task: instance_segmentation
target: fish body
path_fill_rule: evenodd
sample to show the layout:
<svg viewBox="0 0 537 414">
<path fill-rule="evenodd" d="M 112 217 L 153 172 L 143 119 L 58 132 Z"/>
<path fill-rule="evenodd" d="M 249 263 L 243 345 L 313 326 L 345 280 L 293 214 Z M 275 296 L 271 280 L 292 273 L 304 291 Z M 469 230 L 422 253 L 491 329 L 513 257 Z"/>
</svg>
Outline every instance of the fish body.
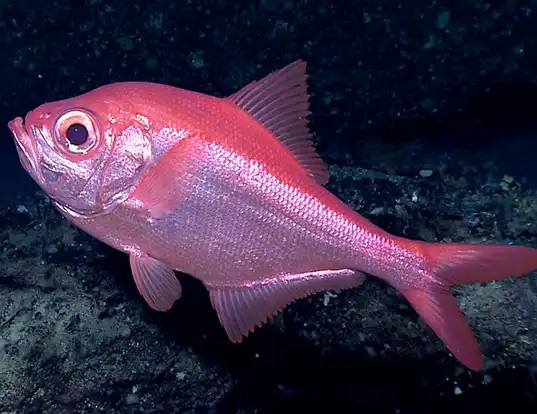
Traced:
<svg viewBox="0 0 537 414">
<path fill-rule="evenodd" d="M 223 99 L 162 84 L 135 82 L 110 84 L 70 99 L 45 104 L 9 123 L 23 167 L 52 199 L 55 206 L 71 223 L 107 244 L 128 254 L 137 289 L 153 309 L 166 312 L 181 295 L 181 287 L 174 270 L 197 277 L 208 289 L 212 304 L 231 341 L 237 342 L 295 299 L 326 290 L 359 287 L 368 273 L 397 288 L 460 361 L 474 371 L 482 368 L 483 358 L 476 340 L 448 289 L 452 284 L 467 284 L 523 275 L 537 268 L 537 250 L 525 246 L 433 244 L 393 236 L 362 217 L 324 187 L 329 178 L 327 169 L 314 150 L 307 124 L 309 109 L 304 61 L 297 61 Z"/>
</svg>

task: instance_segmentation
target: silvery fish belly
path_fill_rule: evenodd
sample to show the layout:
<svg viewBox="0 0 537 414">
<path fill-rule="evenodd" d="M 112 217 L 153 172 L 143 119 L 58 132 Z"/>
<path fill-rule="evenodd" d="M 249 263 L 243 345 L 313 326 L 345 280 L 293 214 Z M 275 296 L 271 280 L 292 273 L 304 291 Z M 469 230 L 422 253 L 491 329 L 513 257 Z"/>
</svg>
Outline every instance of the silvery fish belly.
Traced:
<svg viewBox="0 0 537 414">
<path fill-rule="evenodd" d="M 170 309 L 182 293 L 175 269 L 200 279 L 208 289 L 211 301 L 229 338 L 236 343 L 294 300 L 320 291 L 358 287 L 368 273 L 397 288 L 461 363 L 476 371 L 483 367 L 483 357 L 478 344 L 449 290 L 452 285 L 484 282 L 527 274 L 537 268 L 537 249 L 521 246 L 428 243 L 392 236 L 351 209 L 324 187 L 329 178 L 328 170 L 315 151 L 307 123 L 309 112 L 305 62 L 298 61 L 249 84 L 225 99 L 160 84 L 133 81 L 106 85 L 79 96 L 45 104 L 9 123 L 22 166 L 52 199 L 54 204 L 69 221 L 105 243 L 128 254 L 133 277 L 139 291 L 150 307 L 161 312 Z"/>
</svg>

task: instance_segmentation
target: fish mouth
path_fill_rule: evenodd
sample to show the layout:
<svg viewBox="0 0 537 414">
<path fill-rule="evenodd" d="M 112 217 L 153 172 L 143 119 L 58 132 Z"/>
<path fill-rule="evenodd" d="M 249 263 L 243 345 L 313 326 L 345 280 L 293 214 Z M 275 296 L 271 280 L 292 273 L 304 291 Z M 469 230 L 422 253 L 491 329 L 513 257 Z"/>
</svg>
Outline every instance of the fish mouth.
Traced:
<svg viewBox="0 0 537 414">
<path fill-rule="evenodd" d="M 52 169 L 47 167 L 45 163 L 40 162 L 37 139 L 41 136 L 39 129 L 35 127 L 32 128 L 30 134 L 26 125 L 21 117 L 17 117 L 8 123 L 8 127 L 13 135 L 17 151 L 21 164 L 27 173 L 44 189 L 45 183 L 53 183 L 59 178 L 59 174 Z"/>
<path fill-rule="evenodd" d="M 37 148 L 36 141 L 30 137 L 21 117 L 17 117 L 8 123 L 8 127 L 13 135 L 16 146 L 16 149 L 21 163 L 26 172 L 32 176 L 39 184 L 42 179 L 39 173 Z"/>
</svg>

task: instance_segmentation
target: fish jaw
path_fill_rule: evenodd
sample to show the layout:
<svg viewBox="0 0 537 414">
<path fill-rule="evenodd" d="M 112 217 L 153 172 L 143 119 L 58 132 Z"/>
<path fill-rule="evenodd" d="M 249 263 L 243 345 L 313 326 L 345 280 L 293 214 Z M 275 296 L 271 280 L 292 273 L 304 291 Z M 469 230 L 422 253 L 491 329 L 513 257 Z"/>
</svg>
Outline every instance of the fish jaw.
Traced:
<svg viewBox="0 0 537 414">
<path fill-rule="evenodd" d="M 46 191 L 44 187 L 45 179 L 41 169 L 38 164 L 38 160 L 36 144 L 36 140 L 31 138 L 26 129 L 22 117 L 17 117 L 8 123 L 8 127 L 14 138 L 16 150 L 21 164 L 24 169 L 34 180 L 42 188 Z"/>
<path fill-rule="evenodd" d="M 53 162 L 46 162 L 47 158 L 46 153 L 50 154 L 49 145 L 50 139 L 50 134 L 45 125 L 35 123 L 36 116 L 35 112 L 29 112 L 26 116 L 24 121 L 21 117 L 17 117 L 9 122 L 8 126 L 13 136 L 20 163 L 25 171 L 31 176 L 39 187 L 49 195 L 56 205 L 53 188 L 55 184 L 60 182 L 63 174 L 62 170 L 55 167 Z M 47 119 L 46 114 L 40 116 L 39 119 Z"/>
</svg>

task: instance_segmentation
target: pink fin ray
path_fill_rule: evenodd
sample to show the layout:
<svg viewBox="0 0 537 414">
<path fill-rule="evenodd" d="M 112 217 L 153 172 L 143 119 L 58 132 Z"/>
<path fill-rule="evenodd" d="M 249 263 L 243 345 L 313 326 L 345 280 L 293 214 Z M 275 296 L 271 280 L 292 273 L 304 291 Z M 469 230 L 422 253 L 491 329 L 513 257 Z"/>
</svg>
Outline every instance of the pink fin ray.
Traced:
<svg viewBox="0 0 537 414">
<path fill-rule="evenodd" d="M 428 273 L 432 278 L 432 282 L 427 288 L 407 287 L 397 286 L 421 317 L 434 331 L 458 360 L 470 369 L 477 371 L 482 369 L 484 362 L 484 358 L 477 341 L 449 289 L 451 285 L 469 284 L 481 282 L 488 282 L 515 276 L 521 276 L 537 269 L 537 249 L 521 246 L 497 245 L 451 244 L 413 242 L 425 255 L 428 260 Z"/>
<path fill-rule="evenodd" d="M 172 308 L 175 301 L 181 297 L 181 286 L 173 270 L 166 264 L 156 259 L 146 256 L 138 256 L 131 254 L 129 258 L 133 277 L 138 290 L 150 307 L 155 310 L 160 311 L 166 311 Z"/>
<path fill-rule="evenodd" d="M 307 117 L 310 113 L 309 108 L 309 98 L 307 90 L 306 62 L 298 60 L 277 71 L 270 74 L 261 80 L 252 82 L 226 99 L 237 105 L 247 112 L 259 122 L 272 131 L 291 152 L 309 174 L 319 183 L 323 185 L 327 183 L 329 179 L 328 169 L 317 153 L 313 144 L 311 135 L 309 131 Z"/>
<path fill-rule="evenodd" d="M 231 341 L 237 343 L 256 327 L 260 327 L 270 318 L 274 316 L 295 300 L 321 291 L 337 289 L 346 289 L 360 286 L 366 277 L 363 273 L 348 269 L 317 272 L 300 275 L 293 275 L 286 280 L 278 283 L 262 284 L 248 287 L 232 288 L 219 288 L 209 287 L 211 302 L 217 313 L 220 321 Z"/>
<path fill-rule="evenodd" d="M 413 289 L 404 292 L 404 295 L 427 325 L 432 328 L 435 332 L 457 359 L 466 366 L 474 370 L 480 370 L 484 362 L 484 358 L 482 354 L 478 343 L 471 329 L 460 310 L 452 294 L 446 289 L 439 288 L 428 291 Z"/>
<path fill-rule="evenodd" d="M 156 218 L 160 218 L 172 212 L 176 207 L 176 202 L 174 194 L 171 187 L 171 183 L 170 179 L 166 179 L 167 175 L 165 169 L 161 166 L 157 166 L 149 171 L 132 195 L 135 198 L 139 199 L 149 211 L 152 217 Z"/>
<path fill-rule="evenodd" d="M 488 282 L 514 276 L 521 276 L 537 268 L 537 250 L 529 247 L 509 245 L 473 244 L 426 244 L 426 251 L 435 264 L 434 272 L 452 285 Z"/>
<path fill-rule="evenodd" d="M 189 157 L 193 157 L 196 149 L 191 146 L 185 145 L 184 141 L 179 141 L 153 166 L 148 170 L 131 195 L 131 197 L 141 201 L 148 211 L 152 218 L 162 218 L 176 210 L 185 196 L 177 192 L 176 187 L 175 180 L 184 179 L 184 175 L 190 172 L 186 169 L 189 168 L 182 160 Z"/>
</svg>

